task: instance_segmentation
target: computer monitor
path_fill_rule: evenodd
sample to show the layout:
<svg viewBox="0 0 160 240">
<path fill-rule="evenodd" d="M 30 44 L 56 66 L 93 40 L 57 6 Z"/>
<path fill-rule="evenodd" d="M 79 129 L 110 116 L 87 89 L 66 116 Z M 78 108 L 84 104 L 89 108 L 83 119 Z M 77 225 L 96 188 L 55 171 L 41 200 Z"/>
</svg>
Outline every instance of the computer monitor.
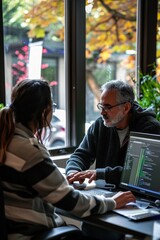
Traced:
<svg viewBox="0 0 160 240">
<path fill-rule="evenodd" d="M 131 132 L 130 135 L 128 147 L 125 160 L 124 167 L 120 183 L 120 187 L 126 189 L 144 196 L 145 197 L 151 197 L 155 199 L 160 199 L 160 135 L 156 135 L 143 133 Z"/>
</svg>

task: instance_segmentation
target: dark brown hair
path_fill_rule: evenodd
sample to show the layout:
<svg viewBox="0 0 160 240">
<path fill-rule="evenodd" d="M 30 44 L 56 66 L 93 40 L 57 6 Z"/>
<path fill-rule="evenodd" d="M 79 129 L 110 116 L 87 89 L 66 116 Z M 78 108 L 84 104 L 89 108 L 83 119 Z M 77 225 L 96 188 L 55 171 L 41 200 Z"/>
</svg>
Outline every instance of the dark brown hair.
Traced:
<svg viewBox="0 0 160 240">
<path fill-rule="evenodd" d="M 42 142 L 42 128 L 50 125 L 47 121 L 47 116 L 52 107 L 52 103 L 51 94 L 50 88 L 48 82 L 44 80 L 29 80 L 27 79 L 20 82 L 15 85 L 12 91 L 11 100 L 11 106 L 3 108 L 0 112 L 0 162 L 4 162 L 6 157 L 6 150 L 13 136 L 15 129 L 15 122 L 20 122 L 25 126 L 29 128 L 29 123 L 32 121 L 36 130 L 37 130 L 36 134 L 38 139 Z"/>
</svg>

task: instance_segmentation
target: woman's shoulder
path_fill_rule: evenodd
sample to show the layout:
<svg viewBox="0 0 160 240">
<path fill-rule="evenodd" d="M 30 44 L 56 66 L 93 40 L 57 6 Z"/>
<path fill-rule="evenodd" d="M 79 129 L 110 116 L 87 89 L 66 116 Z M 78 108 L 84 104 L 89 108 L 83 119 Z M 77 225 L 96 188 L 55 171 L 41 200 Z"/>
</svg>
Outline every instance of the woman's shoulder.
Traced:
<svg viewBox="0 0 160 240">
<path fill-rule="evenodd" d="M 39 143 L 37 139 L 35 138 L 24 137 L 20 135 L 15 135 L 12 140 L 9 146 L 8 145 L 7 154 L 10 159 L 11 157 L 11 156 L 18 165 L 22 167 L 20 168 L 27 168 L 27 166 L 33 166 L 36 164 L 41 162 L 45 159 L 49 159 L 50 157 L 48 150 L 42 145 L 44 144 Z"/>
</svg>

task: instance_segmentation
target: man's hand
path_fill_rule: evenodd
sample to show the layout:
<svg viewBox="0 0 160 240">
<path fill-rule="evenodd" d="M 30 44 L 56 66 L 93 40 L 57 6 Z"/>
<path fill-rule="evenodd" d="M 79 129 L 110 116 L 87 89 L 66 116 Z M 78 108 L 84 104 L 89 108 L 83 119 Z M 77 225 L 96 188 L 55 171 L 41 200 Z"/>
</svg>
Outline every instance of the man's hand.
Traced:
<svg viewBox="0 0 160 240">
<path fill-rule="evenodd" d="M 123 207 L 125 205 L 130 202 L 135 202 L 136 200 L 135 196 L 131 193 L 133 192 L 128 191 L 124 192 L 119 191 L 121 192 L 119 192 L 112 197 L 116 202 L 116 209 L 119 208 Z"/>
<path fill-rule="evenodd" d="M 85 170 L 87 171 L 83 171 L 76 173 L 71 174 L 67 176 L 68 182 L 71 183 L 75 181 L 80 181 L 78 182 L 83 183 L 86 178 L 90 179 L 88 181 L 88 183 L 90 183 L 94 180 L 96 180 L 96 170 Z"/>
<path fill-rule="evenodd" d="M 75 173 L 71 173 L 65 177 L 67 178 L 69 184 L 72 184 L 73 183 L 72 179 L 73 179 L 75 174 L 77 174 L 77 172 Z"/>
</svg>

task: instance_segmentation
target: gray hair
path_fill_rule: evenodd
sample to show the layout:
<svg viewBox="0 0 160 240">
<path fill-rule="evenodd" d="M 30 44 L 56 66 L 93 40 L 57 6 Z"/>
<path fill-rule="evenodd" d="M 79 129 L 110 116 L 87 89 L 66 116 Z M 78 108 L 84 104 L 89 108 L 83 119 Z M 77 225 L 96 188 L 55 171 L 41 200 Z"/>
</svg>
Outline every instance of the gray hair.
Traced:
<svg viewBox="0 0 160 240">
<path fill-rule="evenodd" d="M 112 80 L 106 83 L 101 86 L 101 91 L 105 91 L 114 90 L 112 89 L 116 90 L 117 94 L 116 93 L 117 103 L 126 102 L 130 102 L 132 104 L 134 101 L 135 96 L 134 93 L 132 86 L 125 82 L 121 80 Z"/>
</svg>

